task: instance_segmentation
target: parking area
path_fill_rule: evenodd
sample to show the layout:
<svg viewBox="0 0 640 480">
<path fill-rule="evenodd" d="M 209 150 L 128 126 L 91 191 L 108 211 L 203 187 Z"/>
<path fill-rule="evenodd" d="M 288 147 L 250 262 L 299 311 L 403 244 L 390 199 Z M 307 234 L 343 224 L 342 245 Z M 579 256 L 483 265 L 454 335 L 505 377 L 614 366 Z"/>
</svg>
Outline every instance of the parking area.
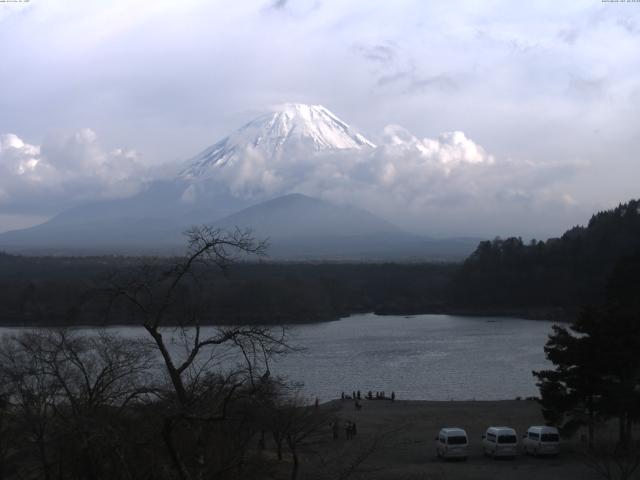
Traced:
<svg viewBox="0 0 640 480">
<path fill-rule="evenodd" d="M 538 405 L 535 401 L 478 401 L 456 402 L 402 401 L 362 401 L 362 409 L 356 410 L 350 400 L 330 402 L 337 410 L 341 420 L 355 422 L 359 432 L 354 440 L 346 440 L 343 435 L 338 441 L 327 440 L 327 448 L 332 449 L 337 457 L 341 451 L 353 452 L 354 458 L 375 442 L 375 447 L 351 478 L 374 479 L 485 479 L 508 478 L 548 480 L 552 478 L 589 480 L 600 477 L 588 466 L 580 452 L 584 449 L 578 440 L 563 443 L 561 454 L 557 457 L 535 458 L 521 454 L 521 438 L 529 426 L 544 424 Z M 515 459 L 491 459 L 483 455 L 482 436 L 489 425 L 507 425 L 517 430 L 520 452 Z M 466 461 L 444 461 L 437 458 L 435 437 L 442 427 L 460 427 L 465 429 L 469 437 L 468 457 Z"/>
</svg>

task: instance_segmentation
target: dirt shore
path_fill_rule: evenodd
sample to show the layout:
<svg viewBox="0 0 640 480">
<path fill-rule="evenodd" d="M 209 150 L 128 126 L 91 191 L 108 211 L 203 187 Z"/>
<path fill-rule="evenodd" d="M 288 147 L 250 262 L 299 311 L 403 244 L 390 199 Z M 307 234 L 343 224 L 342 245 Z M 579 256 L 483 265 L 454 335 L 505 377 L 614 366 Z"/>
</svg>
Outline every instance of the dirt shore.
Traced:
<svg viewBox="0 0 640 480">
<path fill-rule="evenodd" d="M 337 400 L 323 404 L 322 408 L 333 409 L 342 426 L 347 421 L 355 421 L 358 433 L 355 439 L 346 441 L 344 431 L 340 429 L 340 438 L 334 441 L 328 428 L 325 437 L 309 446 L 308 459 L 320 452 L 333 463 L 347 466 L 359 456 L 367 457 L 349 478 L 378 480 L 397 479 L 420 480 L 435 479 L 513 479 L 524 480 L 575 479 L 586 480 L 599 478 L 595 472 L 587 466 L 580 452 L 585 450 L 578 440 L 564 441 L 562 454 L 555 458 L 532 458 L 521 453 L 514 460 L 492 460 L 483 456 L 481 436 L 489 425 L 506 425 L 516 429 L 520 438 L 528 426 L 544 424 L 538 404 L 534 401 L 478 401 L 458 402 L 363 400 L 361 410 L 354 409 L 354 402 Z M 440 427 L 453 426 L 465 428 L 469 437 L 469 456 L 467 461 L 441 461 L 436 458 L 434 438 Z M 308 478 L 314 477 L 309 471 Z"/>
</svg>

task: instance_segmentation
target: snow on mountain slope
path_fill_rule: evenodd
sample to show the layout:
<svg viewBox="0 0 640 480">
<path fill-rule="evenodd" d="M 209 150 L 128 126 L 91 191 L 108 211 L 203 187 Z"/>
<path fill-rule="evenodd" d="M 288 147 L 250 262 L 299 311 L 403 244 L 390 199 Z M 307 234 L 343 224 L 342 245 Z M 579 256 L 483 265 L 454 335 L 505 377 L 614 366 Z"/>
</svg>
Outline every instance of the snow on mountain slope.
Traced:
<svg viewBox="0 0 640 480">
<path fill-rule="evenodd" d="M 261 116 L 242 127 L 234 133 L 208 148 L 188 161 L 187 167 L 180 173 L 180 177 L 190 180 L 215 176 L 217 168 L 228 166 L 241 162 L 248 157 L 259 157 L 265 160 L 272 160 L 287 156 L 309 155 L 315 153 L 334 151 L 372 149 L 376 146 L 323 106 L 289 103 L 281 106 L 273 111 Z"/>
</svg>

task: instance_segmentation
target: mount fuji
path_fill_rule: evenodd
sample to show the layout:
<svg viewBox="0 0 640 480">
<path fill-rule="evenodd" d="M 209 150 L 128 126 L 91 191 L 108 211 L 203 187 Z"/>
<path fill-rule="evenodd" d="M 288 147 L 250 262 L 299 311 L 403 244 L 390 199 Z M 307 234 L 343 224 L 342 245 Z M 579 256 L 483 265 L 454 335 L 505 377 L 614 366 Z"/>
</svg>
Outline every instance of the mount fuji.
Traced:
<svg viewBox="0 0 640 480">
<path fill-rule="evenodd" d="M 448 247 L 441 252 L 442 243 L 408 233 L 367 211 L 298 194 L 292 178 L 301 179 L 312 169 L 326 168 L 325 160 L 331 156 L 347 161 L 376 150 L 376 145 L 324 107 L 318 105 L 284 104 L 257 118 L 183 163 L 173 178 L 157 181 L 133 197 L 82 205 L 61 213 L 45 223 L 26 229 L 0 234 L 0 249 L 32 253 L 154 253 L 177 252 L 185 243 L 181 232 L 195 224 L 213 224 L 224 228 L 247 227 L 254 229 L 256 236 L 271 238 L 270 254 L 277 258 L 387 258 L 431 256 L 442 257 L 463 256 L 473 250 L 475 241 L 453 243 L 453 251 Z"/>
<path fill-rule="evenodd" d="M 257 154 L 271 161 L 286 156 L 299 156 L 331 151 L 372 149 L 377 146 L 357 132 L 322 105 L 284 104 L 274 111 L 263 115 L 248 123 L 232 134 L 206 149 L 188 161 L 186 167 L 180 174 L 181 178 L 188 180 L 214 177 L 218 169 L 239 163 L 247 153 Z"/>
</svg>

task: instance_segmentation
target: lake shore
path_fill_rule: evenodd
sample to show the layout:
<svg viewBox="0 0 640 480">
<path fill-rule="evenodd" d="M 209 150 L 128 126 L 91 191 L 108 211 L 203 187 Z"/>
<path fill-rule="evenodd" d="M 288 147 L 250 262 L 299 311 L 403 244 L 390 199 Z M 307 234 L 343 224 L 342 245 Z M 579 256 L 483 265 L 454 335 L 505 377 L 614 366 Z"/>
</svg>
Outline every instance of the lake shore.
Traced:
<svg viewBox="0 0 640 480">
<path fill-rule="evenodd" d="M 204 326 L 237 325 L 260 325 L 269 326 L 317 324 L 327 322 L 339 321 L 354 315 L 371 314 L 382 316 L 451 315 L 483 318 L 518 319 L 549 321 L 559 323 L 568 323 L 574 320 L 577 310 L 557 307 L 524 307 L 502 308 L 482 307 L 474 308 L 439 305 L 427 308 L 417 309 L 412 309 L 389 307 L 380 308 L 372 311 L 364 311 L 342 312 L 338 315 L 325 316 L 302 320 L 285 317 L 275 320 L 270 318 L 268 322 L 255 317 L 240 319 L 235 318 L 225 322 L 224 318 L 209 321 L 203 320 L 199 323 Z M 63 327 L 82 328 L 121 327 L 134 327 L 140 324 L 133 323 L 107 322 L 103 321 L 85 322 L 80 321 L 68 322 L 57 320 L 43 322 L 29 319 L 21 319 L 16 316 L 6 315 L 0 318 L 0 327 L 13 328 L 59 328 Z M 166 327 L 175 327 L 180 325 L 167 323 Z"/>
<path fill-rule="evenodd" d="M 465 307 L 449 305 L 437 305 L 429 308 L 410 310 L 399 308 L 391 308 L 387 307 L 378 309 L 372 312 L 378 315 L 414 315 L 439 314 L 478 317 L 520 318 L 520 319 L 549 321 L 561 323 L 566 323 L 570 322 L 574 319 L 577 312 L 577 308 L 572 309 L 559 307 L 511 307 L 507 308 L 503 307 Z"/>
<path fill-rule="evenodd" d="M 355 421 L 358 432 L 354 440 L 346 440 L 342 430 L 338 440 L 334 441 L 328 428 L 322 440 L 307 448 L 306 455 L 312 457 L 312 452 L 324 451 L 325 456 L 339 458 L 345 463 L 345 457 L 351 456 L 353 460 L 370 450 L 368 455 L 351 478 L 379 480 L 402 479 L 447 479 L 476 480 L 492 478 L 514 478 L 530 480 L 548 480 L 549 478 L 587 480 L 599 478 L 584 462 L 579 452 L 584 448 L 577 439 L 565 440 L 562 446 L 562 452 L 557 458 L 534 458 L 520 454 L 514 460 L 493 460 L 483 456 L 481 436 L 489 425 L 507 425 L 516 429 L 519 438 L 529 426 L 544 424 L 538 403 L 532 400 L 478 401 L 445 401 L 361 400 L 362 410 L 356 410 L 352 400 L 333 400 L 320 406 L 331 410 L 343 425 L 345 421 Z M 463 427 L 469 436 L 469 457 L 467 461 L 441 461 L 436 458 L 434 439 L 440 428 L 448 426 Z"/>
</svg>

